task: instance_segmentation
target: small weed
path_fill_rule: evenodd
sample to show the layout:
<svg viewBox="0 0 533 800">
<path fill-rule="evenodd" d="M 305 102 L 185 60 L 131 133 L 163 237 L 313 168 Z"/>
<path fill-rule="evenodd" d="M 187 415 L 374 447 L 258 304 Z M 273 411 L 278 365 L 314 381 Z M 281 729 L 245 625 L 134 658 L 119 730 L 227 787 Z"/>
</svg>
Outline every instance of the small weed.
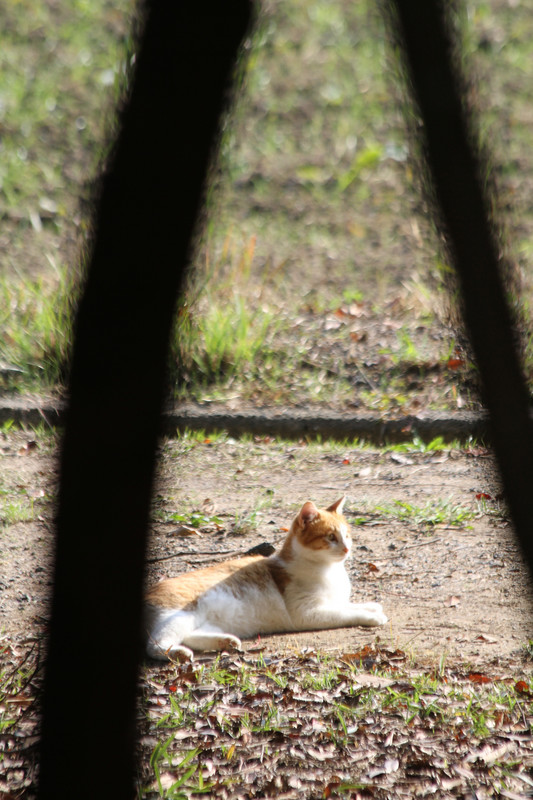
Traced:
<svg viewBox="0 0 533 800">
<path fill-rule="evenodd" d="M 476 512 L 450 500 L 438 500 L 433 502 L 429 501 L 423 506 L 417 506 L 404 501 L 396 500 L 392 505 L 380 506 L 376 509 L 387 518 L 391 518 L 404 522 L 410 522 L 416 525 L 423 525 L 429 527 L 441 524 L 457 526 L 464 526 L 466 522 L 475 518 Z"/>
<path fill-rule="evenodd" d="M 205 385 L 240 374 L 246 369 L 252 368 L 256 358 L 265 346 L 267 336 L 273 325 L 274 317 L 268 311 L 258 310 L 251 310 L 242 298 L 235 297 L 229 305 L 210 304 L 205 313 L 201 315 L 197 312 L 193 315 L 190 310 L 182 309 L 178 317 L 177 345 L 179 349 L 176 360 L 189 382 Z"/>
<path fill-rule="evenodd" d="M 271 507 L 273 503 L 273 492 L 267 491 L 267 496 L 260 500 L 252 511 L 244 513 L 243 515 L 235 514 L 235 518 L 232 524 L 232 533 L 244 536 L 256 530 L 257 530 L 262 514 L 264 510 Z"/>
<path fill-rule="evenodd" d="M 303 686 L 306 689 L 312 689 L 317 691 L 326 690 L 330 690 L 337 686 L 339 682 L 340 669 L 337 665 L 329 669 L 325 668 L 318 672 L 314 672 L 304 677 Z"/>
<path fill-rule="evenodd" d="M 183 449 L 188 450 L 193 448 L 200 444 L 207 445 L 217 444 L 228 440 L 228 434 L 224 431 L 212 431 L 208 433 L 202 429 L 195 430 L 186 428 L 185 430 L 176 432 L 176 436 L 171 438 L 171 442 L 179 442 Z"/>
<path fill-rule="evenodd" d="M 175 522 L 195 528 L 214 527 L 221 527 L 224 523 L 222 519 L 215 515 L 207 515 L 200 512 L 192 512 L 189 514 L 182 514 L 175 512 L 167 512 L 157 511 L 156 516 L 163 521 L 168 522 Z"/>
<path fill-rule="evenodd" d="M 436 437 L 429 442 L 424 442 L 419 436 L 414 435 L 412 442 L 402 443 L 387 446 L 387 450 L 394 452 L 405 452 L 420 453 L 439 452 L 444 450 L 461 449 L 461 443 L 457 441 L 446 443 L 442 436 Z"/>
<path fill-rule="evenodd" d="M 361 303 L 364 298 L 362 292 L 352 289 L 345 289 L 342 294 L 344 302 L 349 304 L 352 303 Z"/>
<path fill-rule="evenodd" d="M 533 639 L 529 639 L 527 643 L 522 647 L 524 647 L 525 655 L 526 655 L 528 659 L 533 660 Z"/>
<path fill-rule="evenodd" d="M 33 280 L 20 276 L 16 282 L 5 277 L 0 279 L 0 306 L 4 311 L 0 316 L 0 360 L 17 368 L 18 372 L 9 374 L 5 381 L 10 386 L 33 388 L 40 385 L 51 386 L 64 383 L 68 370 L 71 337 L 76 291 L 74 281 L 63 271 L 58 270 L 56 279 L 52 284 L 46 283 L 41 279 Z"/>
<path fill-rule="evenodd" d="M 211 789 L 211 784 L 204 784 L 199 764 L 195 763 L 200 752 L 200 748 L 191 750 L 180 760 L 176 761 L 168 751 L 174 740 L 174 734 L 164 742 L 159 743 L 153 751 L 150 764 L 154 772 L 160 797 L 169 800 L 187 800 L 191 793 L 196 794 L 207 792 Z M 164 787 L 161 778 L 162 768 L 170 769 L 177 778 L 173 783 Z"/>
<path fill-rule="evenodd" d="M 401 362 L 415 363 L 421 360 L 421 356 L 409 332 L 406 328 L 402 328 L 398 333 L 398 339 L 400 348 L 396 358 Z"/>
<path fill-rule="evenodd" d="M 382 159 L 384 154 L 381 145 L 370 145 L 356 155 L 349 169 L 338 178 L 338 188 L 341 193 L 346 191 L 354 182 L 363 177 L 365 173 L 377 167 Z"/>
<path fill-rule="evenodd" d="M 34 503 L 33 498 L 29 498 L 28 501 L 11 501 L 4 504 L 0 507 L 0 518 L 3 525 L 12 525 L 21 522 L 26 522 L 31 521 L 35 518 Z"/>
</svg>

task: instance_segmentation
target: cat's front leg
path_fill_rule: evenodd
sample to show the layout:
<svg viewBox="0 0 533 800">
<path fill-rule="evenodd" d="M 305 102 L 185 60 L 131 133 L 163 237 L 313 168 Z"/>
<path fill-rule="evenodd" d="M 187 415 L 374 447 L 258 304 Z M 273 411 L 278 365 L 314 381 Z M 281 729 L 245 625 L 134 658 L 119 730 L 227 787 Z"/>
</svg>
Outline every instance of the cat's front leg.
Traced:
<svg viewBox="0 0 533 800">
<path fill-rule="evenodd" d="M 317 629 L 358 626 L 371 627 L 385 624 L 388 620 L 380 604 L 376 603 L 359 604 L 350 603 L 340 606 L 324 606 L 314 609 L 303 617 L 300 624 L 302 630 L 307 626 Z"/>
<path fill-rule="evenodd" d="M 381 604 L 372 602 L 358 604 L 350 603 L 348 607 L 348 611 L 349 617 L 355 620 L 349 624 L 370 627 L 383 625 L 387 623 L 388 619 L 383 610 Z"/>
<path fill-rule="evenodd" d="M 241 640 L 234 635 L 226 633 L 217 626 L 205 622 L 204 624 L 187 635 L 184 640 L 184 644 L 196 651 L 223 651 L 242 650 L 242 645 Z"/>
</svg>

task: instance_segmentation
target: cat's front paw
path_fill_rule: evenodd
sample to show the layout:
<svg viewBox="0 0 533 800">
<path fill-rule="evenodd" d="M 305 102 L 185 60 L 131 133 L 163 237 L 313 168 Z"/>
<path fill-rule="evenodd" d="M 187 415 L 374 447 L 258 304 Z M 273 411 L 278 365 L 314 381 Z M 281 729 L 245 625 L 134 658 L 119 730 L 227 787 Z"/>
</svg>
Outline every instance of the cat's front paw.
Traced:
<svg viewBox="0 0 533 800">
<path fill-rule="evenodd" d="M 362 607 L 364 610 L 365 622 L 362 624 L 369 626 L 380 626 L 387 623 L 388 619 L 384 612 L 381 604 L 373 602 L 363 603 Z"/>
<path fill-rule="evenodd" d="M 388 618 L 382 610 L 378 611 L 373 612 L 373 618 L 375 621 L 371 624 L 378 626 L 384 625 L 388 622 Z"/>
</svg>

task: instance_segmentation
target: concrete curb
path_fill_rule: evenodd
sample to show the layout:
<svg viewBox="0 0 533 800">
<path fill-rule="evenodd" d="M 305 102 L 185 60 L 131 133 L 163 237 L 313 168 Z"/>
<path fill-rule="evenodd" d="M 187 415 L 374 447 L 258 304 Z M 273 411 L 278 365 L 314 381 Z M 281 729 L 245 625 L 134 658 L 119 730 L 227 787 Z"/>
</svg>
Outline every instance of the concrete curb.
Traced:
<svg viewBox="0 0 533 800">
<path fill-rule="evenodd" d="M 208 433 L 223 429 L 233 436 L 248 434 L 294 439 L 306 438 L 360 439 L 377 444 L 411 441 L 415 434 L 426 443 L 439 436 L 448 441 L 455 439 L 466 440 L 471 437 L 486 441 L 489 437 L 488 415 L 472 412 L 426 412 L 392 419 L 377 415 L 354 415 L 344 412 L 328 412 L 323 409 L 253 409 L 232 411 L 222 406 L 177 405 L 166 408 L 161 421 L 163 433 L 170 436 L 185 430 L 202 430 Z M 64 402 L 32 398 L 0 398 L 0 424 L 12 420 L 18 424 L 30 426 L 44 422 L 53 427 L 60 427 L 64 422 L 66 406 Z M 120 430 L 120 419 L 116 427 Z"/>
</svg>

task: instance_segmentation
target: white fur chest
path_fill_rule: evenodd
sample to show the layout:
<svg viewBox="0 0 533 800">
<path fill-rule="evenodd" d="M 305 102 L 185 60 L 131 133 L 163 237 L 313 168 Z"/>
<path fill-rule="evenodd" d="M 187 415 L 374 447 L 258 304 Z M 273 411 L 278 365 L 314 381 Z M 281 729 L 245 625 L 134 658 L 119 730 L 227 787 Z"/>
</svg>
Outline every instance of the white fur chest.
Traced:
<svg viewBox="0 0 533 800">
<path fill-rule="evenodd" d="M 349 602 L 351 591 L 350 582 L 343 562 L 310 570 L 308 565 L 305 570 L 291 570 L 291 580 L 285 591 L 285 600 L 288 612 L 296 625 L 302 624 L 303 620 L 318 607 L 341 607 Z"/>
</svg>

